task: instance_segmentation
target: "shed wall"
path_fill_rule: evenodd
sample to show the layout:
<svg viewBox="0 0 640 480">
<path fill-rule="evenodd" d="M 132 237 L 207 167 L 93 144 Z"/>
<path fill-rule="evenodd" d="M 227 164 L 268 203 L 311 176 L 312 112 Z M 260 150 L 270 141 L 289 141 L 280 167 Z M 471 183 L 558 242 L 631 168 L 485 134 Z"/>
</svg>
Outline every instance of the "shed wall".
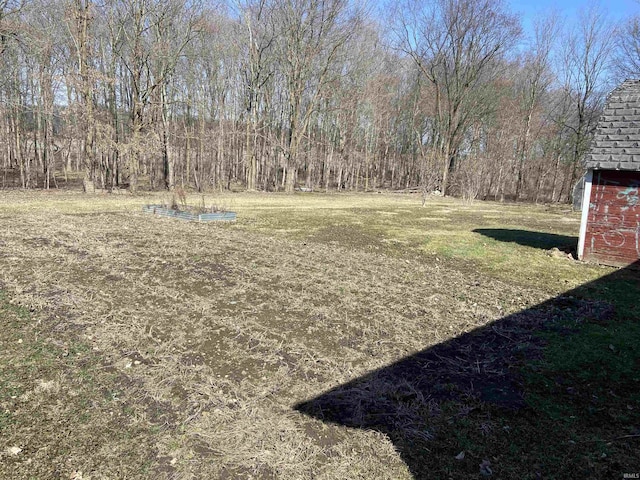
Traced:
<svg viewBox="0 0 640 480">
<path fill-rule="evenodd" d="M 593 174 L 593 181 L 589 203 L 584 245 L 583 260 L 618 266 L 625 266 L 640 259 L 640 172 L 596 170 Z"/>
</svg>

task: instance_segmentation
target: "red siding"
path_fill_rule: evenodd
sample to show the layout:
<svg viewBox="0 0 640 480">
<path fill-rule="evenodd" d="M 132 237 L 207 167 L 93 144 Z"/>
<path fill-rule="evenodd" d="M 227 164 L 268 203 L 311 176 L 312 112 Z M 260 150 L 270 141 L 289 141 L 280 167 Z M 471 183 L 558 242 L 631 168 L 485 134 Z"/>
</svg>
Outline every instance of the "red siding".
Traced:
<svg viewBox="0 0 640 480">
<path fill-rule="evenodd" d="M 592 188 L 590 198 L 583 257 L 584 261 L 593 261 L 604 264 L 618 266 L 627 265 L 640 259 L 640 172 L 604 171 L 594 171 Z"/>
</svg>

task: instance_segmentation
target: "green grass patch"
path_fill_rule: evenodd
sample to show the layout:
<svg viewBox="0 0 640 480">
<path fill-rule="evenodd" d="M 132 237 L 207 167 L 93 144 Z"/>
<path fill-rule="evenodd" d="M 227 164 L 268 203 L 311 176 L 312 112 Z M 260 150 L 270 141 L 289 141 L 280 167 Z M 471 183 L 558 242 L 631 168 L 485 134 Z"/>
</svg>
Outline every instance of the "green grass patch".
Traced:
<svg viewBox="0 0 640 480">
<path fill-rule="evenodd" d="M 614 478 L 622 472 L 636 472 L 640 461 L 636 451 L 640 432 L 640 313 L 637 300 L 640 296 L 639 281 L 632 279 L 635 273 L 623 271 L 615 275 L 623 278 L 605 278 L 572 292 L 577 297 L 596 303 L 596 311 L 592 317 L 578 321 L 570 308 L 556 318 L 540 336 L 546 343 L 542 359 L 528 363 L 523 369 L 527 400 L 538 422 L 537 431 L 544 432 L 544 444 L 558 452 L 567 452 L 564 457 L 556 459 L 566 472 L 573 470 L 591 478 Z M 532 444 L 534 453 L 541 445 L 539 440 Z"/>
</svg>

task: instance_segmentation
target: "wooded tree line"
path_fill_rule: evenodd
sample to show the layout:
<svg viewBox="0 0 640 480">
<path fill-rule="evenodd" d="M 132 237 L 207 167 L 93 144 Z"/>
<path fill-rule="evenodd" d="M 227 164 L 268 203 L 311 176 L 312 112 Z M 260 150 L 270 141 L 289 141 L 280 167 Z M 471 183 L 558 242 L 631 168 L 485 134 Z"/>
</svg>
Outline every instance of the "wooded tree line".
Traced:
<svg viewBox="0 0 640 480">
<path fill-rule="evenodd" d="M 607 94 L 618 79 L 638 76 L 640 61 L 640 23 L 637 17 L 616 26 L 595 8 L 586 10 L 574 24 L 549 15 L 538 19 L 532 35 L 524 36 L 520 20 L 499 0 L 409 0 L 391 3 L 382 13 L 355 0 L 205 0 L 0 0 L 0 149 L 3 187 L 53 188 L 82 177 L 85 188 L 167 188 L 279 190 L 290 192 L 299 187 L 320 190 L 425 189 L 473 198 L 567 201 L 581 172 L 580 164 Z"/>
</svg>

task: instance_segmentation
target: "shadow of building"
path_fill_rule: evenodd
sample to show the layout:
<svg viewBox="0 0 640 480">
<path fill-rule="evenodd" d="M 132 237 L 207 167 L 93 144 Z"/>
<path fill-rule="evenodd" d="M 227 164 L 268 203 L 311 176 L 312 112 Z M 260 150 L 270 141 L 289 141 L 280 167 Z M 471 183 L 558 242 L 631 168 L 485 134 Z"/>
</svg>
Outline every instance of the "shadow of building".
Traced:
<svg viewBox="0 0 640 480">
<path fill-rule="evenodd" d="M 323 421 L 354 428 L 378 430 L 388 436 L 415 478 L 441 478 L 443 467 L 434 463 L 441 457 L 432 449 L 434 438 L 445 439 L 449 437 L 451 448 L 446 454 L 455 464 L 458 433 L 455 421 L 445 420 L 442 416 L 474 411 L 491 413 L 494 420 L 529 417 L 535 438 L 544 438 L 545 434 L 536 423 L 534 403 L 545 405 L 545 401 L 556 402 L 564 396 L 581 404 L 576 409 L 589 408 L 588 395 L 586 384 L 571 391 L 572 387 L 559 380 L 562 396 L 547 399 L 530 396 L 528 390 L 530 376 L 524 371 L 544 357 L 547 335 L 555 334 L 571 339 L 585 325 L 605 325 L 618 322 L 638 322 L 639 263 L 579 287 L 538 305 L 508 316 L 365 375 L 296 406 L 297 410 Z M 498 239 L 513 238 L 520 243 L 544 248 L 576 240 L 571 237 L 551 236 L 539 240 L 499 230 L 481 232 Z M 563 352 L 567 359 L 574 359 L 592 346 L 582 341 L 573 343 L 568 341 Z M 631 351 L 629 381 L 640 366 L 640 353 Z M 611 466 L 612 470 L 622 479 L 621 466 Z M 633 414 L 640 425 L 639 404 Z M 632 383 L 623 388 L 638 389 L 640 383 Z M 478 461 L 469 470 L 478 474 Z M 528 475 L 535 479 L 537 474 L 532 468 Z M 617 386 L 612 379 L 610 391 L 614 392 Z M 442 413 L 452 407 L 456 412 Z M 588 415 L 599 415 L 597 409 Z M 640 472 L 640 459 L 635 468 Z M 591 365 L 598 369 L 604 365 Z"/>
<path fill-rule="evenodd" d="M 547 250 L 554 248 L 568 252 L 571 250 L 575 251 L 578 239 L 577 237 L 534 231 L 515 229 L 492 229 L 480 228 L 473 231 L 489 238 L 503 242 L 511 242 L 530 247 Z"/>
</svg>

